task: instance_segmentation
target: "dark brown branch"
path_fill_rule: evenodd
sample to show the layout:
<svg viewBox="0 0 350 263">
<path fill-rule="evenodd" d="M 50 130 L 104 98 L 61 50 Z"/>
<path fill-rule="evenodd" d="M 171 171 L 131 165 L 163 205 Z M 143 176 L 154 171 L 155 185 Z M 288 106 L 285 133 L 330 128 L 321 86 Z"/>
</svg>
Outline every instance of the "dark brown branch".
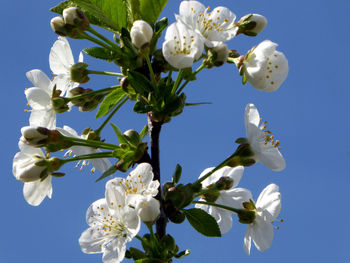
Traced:
<svg viewBox="0 0 350 263">
<path fill-rule="evenodd" d="M 151 154 L 151 163 L 153 170 L 154 176 L 154 180 L 158 180 L 160 184 L 156 198 L 156 199 L 160 201 L 160 207 L 161 213 L 159 218 L 156 223 L 156 232 L 161 239 L 166 233 L 166 225 L 168 220 L 164 212 L 164 205 L 161 197 L 161 193 L 162 187 L 161 189 L 160 166 L 160 153 L 159 142 L 160 132 L 162 127 L 162 123 L 153 121 L 152 117 L 150 112 L 148 115 L 148 121 L 150 138 Z"/>
</svg>

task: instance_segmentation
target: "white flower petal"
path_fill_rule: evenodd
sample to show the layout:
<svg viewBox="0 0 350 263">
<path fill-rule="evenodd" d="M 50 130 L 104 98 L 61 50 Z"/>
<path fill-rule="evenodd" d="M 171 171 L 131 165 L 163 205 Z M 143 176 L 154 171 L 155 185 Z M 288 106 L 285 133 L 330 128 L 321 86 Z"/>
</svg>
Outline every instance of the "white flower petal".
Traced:
<svg viewBox="0 0 350 263">
<path fill-rule="evenodd" d="M 101 226 L 94 226 L 85 230 L 81 235 L 79 239 L 79 243 L 83 252 L 86 253 L 90 254 L 95 253 L 101 253 L 103 244 L 107 241 L 106 238 L 101 230 Z M 111 240 L 114 237 L 110 237 Z"/>
<path fill-rule="evenodd" d="M 41 182 L 40 180 L 33 182 L 25 183 L 23 189 L 23 194 L 25 198 L 25 199 L 29 204 L 33 206 L 37 206 L 41 204 L 41 203 L 47 195 L 50 199 L 51 198 L 52 192 L 52 186 L 51 181 L 52 177 L 48 176 L 45 180 Z"/>
<path fill-rule="evenodd" d="M 248 189 L 240 188 L 236 188 L 225 191 L 220 191 L 220 203 L 223 205 L 239 209 L 242 209 L 243 207 L 242 203 L 245 202 L 249 202 L 250 199 L 252 199 L 252 195 L 250 191 Z"/>
<path fill-rule="evenodd" d="M 74 60 L 72 52 L 69 44 L 67 39 L 64 37 L 59 37 L 59 38 L 53 45 L 50 52 L 49 59 L 50 67 L 52 71 L 55 75 L 66 74 L 68 74 L 71 66 L 74 64 Z"/>
<path fill-rule="evenodd" d="M 130 173 L 127 179 L 137 182 L 142 182 L 143 185 L 148 186 L 151 182 L 153 179 L 154 174 L 153 176 L 152 166 L 148 163 L 141 163 Z"/>
<path fill-rule="evenodd" d="M 36 126 L 45 127 L 49 129 L 55 129 L 56 127 L 56 114 L 54 110 L 32 110 L 31 113 L 29 120 L 30 125 L 32 126 Z"/>
<path fill-rule="evenodd" d="M 83 52 L 80 52 L 79 55 L 78 62 L 83 62 L 84 59 Z"/>
<path fill-rule="evenodd" d="M 249 255 L 250 255 L 251 243 L 251 231 L 252 229 L 250 225 L 248 225 L 244 239 L 244 247 L 243 245 L 245 252 Z"/>
<path fill-rule="evenodd" d="M 270 184 L 262 191 L 256 203 L 256 207 L 265 210 L 271 215 L 270 222 L 274 221 L 276 219 L 279 214 L 281 210 L 281 195 L 279 191 L 279 187 L 278 186 L 274 184 Z"/>
<path fill-rule="evenodd" d="M 285 159 L 283 157 L 279 150 L 271 145 L 270 147 L 264 150 L 259 154 L 257 154 L 259 161 L 268 168 L 274 171 L 281 171 L 285 169 L 286 165 Z"/>
<path fill-rule="evenodd" d="M 125 257 L 126 245 L 126 241 L 122 239 L 117 239 L 119 238 L 111 240 L 112 241 L 106 244 L 105 245 L 103 253 L 104 252 L 102 259 L 104 263 L 117 263 L 121 262 L 124 258 Z"/>
<path fill-rule="evenodd" d="M 39 88 L 45 91 L 51 86 L 51 82 L 47 75 L 40 70 L 36 69 L 35 69 L 26 73 L 28 80 L 32 82 L 34 86 Z M 52 91 L 52 88 L 49 90 Z"/>
<path fill-rule="evenodd" d="M 33 87 L 25 90 L 25 94 L 27 98 L 28 104 L 29 104 L 31 108 L 39 110 L 48 109 L 52 108 L 51 103 L 51 95 L 44 90 L 40 88 L 36 87 Z"/>
<path fill-rule="evenodd" d="M 119 210 L 127 205 L 125 192 L 123 188 L 119 183 L 121 180 L 119 182 L 113 178 L 113 182 L 111 179 L 106 185 L 106 190 L 105 194 L 107 203 L 110 209 L 114 211 L 119 211 Z M 118 178 L 117 178 L 115 179 L 120 179 Z"/>
<path fill-rule="evenodd" d="M 259 251 L 263 252 L 271 246 L 274 236 L 273 227 L 271 223 L 262 221 L 263 222 L 259 222 L 257 219 L 259 218 L 257 218 L 255 223 L 251 224 L 251 237 L 255 245 Z"/>
<path fill-rule="evenodd" d="M 101 219 L 108 216 L 109 210 L 106 200 L 106 199 L 103 198 L 96 201 L 91 204 L 86 213 L 86 220 L 88 225 L 92 227 L 93 227 L 95 222 L 97 221 L 97 222 Z"/>
<path fill-rule="evenodd" d="M 219 208 L 211 206 L 210 213 L 216 220 L 219 226 L 221 234 L 225 234 L 226 233 L 232 228 L 232 213 L 226 210 Z"/>
<path fill-rule="evenodd" d="M 250 104 L 252 103 L 248 104 L 247 105 L 245 109 L 245 119 L 244 117 L 245 122 L 245 126 L 247 134 L 248 134 L 248 125 L 249 123 L 255 125 L 253 126 L 259 127 L 260 120 L 260 116 L 258 111 L 254 104 Z"/>
</svg>

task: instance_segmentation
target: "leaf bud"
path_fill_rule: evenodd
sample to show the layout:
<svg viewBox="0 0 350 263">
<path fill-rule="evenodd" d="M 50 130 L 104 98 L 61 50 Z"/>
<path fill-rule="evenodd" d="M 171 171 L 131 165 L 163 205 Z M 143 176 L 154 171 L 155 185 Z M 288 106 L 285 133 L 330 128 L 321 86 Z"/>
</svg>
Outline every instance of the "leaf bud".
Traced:
<svg viewBox="0 0 350 263">
<path fill-rule="evenodd" d="M 249 14 L 244 16 L 239 20 L 237 24 L 239 29 L 238 30 L 237 34 L 243 33 L 244 34 L 248 36 L 255 36 L 259 33 L 265 28 L 267 24 L 267 20 L 264 16 L 257 14 Z"/>
<path fill-rule="evenodd" d="M 137 147 L 138 147 L 139 144 L 143 142 L 142 141 L 139 134 L 135 130 L 129 129 L 131 130 L 128 130 L 124 132 L 124 136 L 126 139 L 132 146 Z"/>
<path fill-rule="evenodd" d="M 82 62 L 76 63 L 70 67 L 70 76 L 72 81 L 74 82 L 83 83 L 87 83 L 89 80 L 88 72 L 86 69 L 88 66 L 88 64 Z"/>
<path fill-rule="evenodd" d="M 52 18 L 50 22 L 51 27 L 55 33 L 59 35 L 60 36 L 67 36 L 68 34 L 68 30 L 67 28 L 64 20 L 63 17 L 61 17 L 57 16 L 57 17 Z"/>
<path fill-rule="evenodd" d="M 139 48 L 139 49 L 149 44 L 152 38 L 153 34 L 153 30 L 151 26 L 146 22 L 142 20 L 138 20 L 133 23 L 132 29 L 131 27 L 130 34 L 131 40 L 135 47 Z"/>
<path fill-rule="evenodd" d="M 81 30 L 84 31 L 89 28 L 89 21 L 88 19 L 81 10 L 76 7 L 70 7 L 63 10 L 63 18 L 66 24 L 77 27 Z"/>
<path fill-rule="evenodd" d="M 232 188 L 234 182 L 233 179 L 227 176 L 224 176 L 222 177 L 215 183 L 218 190 L 228 190 Z"/>
</svg>

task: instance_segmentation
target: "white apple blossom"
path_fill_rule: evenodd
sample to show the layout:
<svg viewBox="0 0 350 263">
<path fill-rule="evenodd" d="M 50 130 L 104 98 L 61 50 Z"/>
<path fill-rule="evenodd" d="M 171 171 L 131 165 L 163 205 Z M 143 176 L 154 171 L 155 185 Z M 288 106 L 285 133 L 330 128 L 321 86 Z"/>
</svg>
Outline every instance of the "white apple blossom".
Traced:
<svg viewBox="0 0 350 263">
<path fill-rule="evenodd" d="M 256 161 L 260 161 L 264 165 L 270 169 L 274 171 L 281 171 L 286 167 L 286 163 L 282 155 L 279 150 L 280 148 L 279 146 L 280 144 L 278 140 L 274 140 L 269 130 L 266 130 L 266 120 L 260 127 L 259 124 L 261 119 L 258 111 L 254 104 L 247 104 L 245 111 L 245 127 L 246 131 L 247 139 L 251 148 L 254 153 L 253 157 Z"/>
<path fill-rule="evenodd" d="M 149 196 L 153 197 L 157 195 L 158 191 L 159 183 L 158 179 L 153 181 L 153 177 L 152 166 L 147 163 L 140 163 L 126 178 L 126 179 L 119 177 L 109 180 L 106 184 L 106 199 L 109 204 L 115 200 L 121 199 L 115 196 L 121 194 L 126 196 L 124 205 L 130 205 L 136 208 L 138 204 L 143 196 Z"/>
<path fill-rule="evenodd" d="M 91 204 L 91 206 L 87 209 L 86 218 L 87 223 L 90 227 L 81 234 L 79 241 L 82 251 L 89 254 L 98 253 L 103 253 L 102 259 L 104 263 L 119 263 L 124 259 L 126 248 L 126 243 L 132 240 L 132 238 L 136 236 L 140 228 L 140 218 L 137 214 L 136 210 L 127 206 L 119 207 L 118 202 L 111 208 L 106 200 L 107 199 L 100 199 Z"/>
<path fill-rule="evenodd" d="M 194 31 L 198 33 L 207 47 L 213 47 L 218 45 L 233 38 L 236 34 L 238 29 L 234 22 L 236 18 L 236 15 L 226 8 L 221 6 L 214 8 L 212 12 L 209 12 L 210 8 L 208 6 L 206 9 L 204 5 L 197 1 L 182 1 L 180 5 L 179 11 L 179 15 L 176 16 L 177 21 L 185 24 L 189 28 Z"/>
<path fill-rule="evenodd" d="M 25 90 L 25 94 L 27 98 L 28 103 L 31 108 L 31 113 L 29 121 L 30 126 L 38 126 L 45 127 L 49 129 L 54 129 L 56 126 L 56 113 L 53 107 L 51 99 L 53 90 L 53 88 L 56 83 L 55 81 L 51 82 L 51 80 L 40 70 L 35 69 L 26 73 L 27 78 L 33 83 L 34 87 L 29 88 Z"/>
<path fill-rule="evenodd" d="M 102 158 L 98 159 L 89 159 L 89 161 L 85 160 L 78 163 L 78 165 L 81 164 L 81 168 L 88 165 L 89 163 L 90 162 L 93 167 L 102 173 L 112 166 L 111 162 L 106 158 Z M 71 154 L 72 153 L 76 156 L 84 155 L 88 154 L 92 154 L 101 152 L 99 149 L 91 147 L 83 146 L 73 146 L 67 151 L 66 156 Z M 64 126 L 62 130 L 62 128 L 57 128 L 57 130 L 65 136 L 69 137 L 73 137 L 81 139 L 87 139 L 85 135 L 83 135 L 79 136 L 77 132 L 75 130 L 68 126 Z"/>
<path fill-rule="evenodd" d="M 56 75 L 55 80 L 56 78 L 57 88 L 62 91 L 63 96 L 66 92 L 69 97 L 69 91 L 76 87 L 80 84 L 72 81 L 71 82 L 70 75 L 70 70 L 71 66 L 75 63 L 74 59 L 70 45 L 68 41 L 65 37 L 59 37 L 57 41 L 53 45 L 50 52 L 49 58 L 49 62 L 52 72 Z M 83 55 L 81 51 L 79 57 L 79 62 L 83 62 Z"/>
<path fill-rule="evenodd" d="M 244 63 L 245 73 L 248 82 L 255 88 L 262 91 L 272 92 L 278 89 L 287 77 L 289 69 L 288 61 L 283 53 L 276 50 L 277 44 L 269 40 L 265 40 L 256 47 L 247 55 Z"/>
<path fill-rule="evenodd" d="M 228 177 L 232 179 L 233 183 L 231 187 L 227 190 L 223 190 L 219 191 L 219 195 L 215 203 L 239 209 L 243 209 L 242 203 L 251 199 L 251 194 L 249 190 L 242 188 L 235 188 L 238 184 L 243 174 L 244 168 L 243 166 L 238 166 L 233 168 L 226 166 L 213 173 L 210 177 L 206 178 L 202 183 L 202 187 L 205 188 L 217 182 L 220 178 L 224 177 Z M 196 204 L 195 207 L 200 208 L 206 211 L 215 218 L 219 226 L 220 230 L 222 234 L 227 233 L 231 229 L 232 225 L 232 212 L 218 207 L 201 204 Z M 213 167 L 204 170 L 199 177 L 200 178 L 207 174 L 209 172 L 215 168 Z M 203 197 L 198 201 L 207 201 Z"/>
<path fill-rule="evenodd" d="M 254 222 L 248 225 L 244 239 L 244 249 L 248 255 L 250 254 L 251 242 L 252 240 L 259 251 L 263 252 L 271 246 L 273 239 L 274 235 L 272 222 L 275 221 L 281 210 L 281 195 L 279 191 L 279 187 L 274 184 L 270 184 L 262 191 L 255 205 L 256 218 L 255 218 Z"/>
<path fill-rule="evenodd" d="M 137 20 L 136 22 L 135 20 L 130 31 L 130 34 L 132 42 L 137 48 L 140 48 L 151 41 L 153 34 L 153 30 L 151 26 L 146 22 L 142 20 Z"/>
<path fill-rule="evenodd" d="M 198 34 L 191 30 L 181 23 L 172 23 L 168 28 L 166 32 L 165 39 L 162 47 L 162 51 L 165 59 L 170 65 L 178 69 L 181 69 L 191 67 L 193 63 L 201 57 L 204 47 L 203 43 Z"/>
<path fill-rule="evenodd" d="M 13 173 L 17 180 L 24 182 L 23 193 L 25 199 L 30 205 L 37 206 L 41 203 L 47 195 L 50 199 L 52 195 L 52 186 L 51 182 L 52 176 L 48 175 L 42 182 L 40 178 L 42 172 L 47 168 L 45 167 L 40 167 L 35 165 L 35 163 L 41 160 L 45 159 L 45 155 L 40 148 L 35 148 L 27 145 L 21 141 L 19 143 L 20 152 L 16 153 L 13 160 Z"/>
</svg>

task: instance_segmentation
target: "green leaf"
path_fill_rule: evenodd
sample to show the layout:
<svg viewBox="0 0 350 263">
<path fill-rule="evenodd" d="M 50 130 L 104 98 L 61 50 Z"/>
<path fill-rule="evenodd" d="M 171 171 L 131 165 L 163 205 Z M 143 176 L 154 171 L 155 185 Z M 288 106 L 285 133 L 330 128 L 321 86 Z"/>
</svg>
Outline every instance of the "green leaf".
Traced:
<svg viewBox="0 0 350 263">
<path fill-rule="evenodd" d="M 152 85 L 150 81 L 143 75 L 141 73 L 135 72 L 130 71 L 129 73 L 128 71 L 128 79 L 130 84 L 135 90 L 138 94 L 141 94 L 147 97 L 149 92 L 153 90 Z"/>
<path fill-rule="evenodd" d="M 89 19 L 90 23 L 101 27 L 116 33 L 120 32 L 122 27 L 128 27 L 127 16 L 127 9 L 124 0 L 69 0 L 59 4 L 51 9 L 51 11 L 56 13 L 61 14 L 65 8 L 72 7 L 78 7 L 84 12 L 85 16 Z"/>
<path fill-rule="evenodd" d="M 118 170 L 116 166 L 117 165 L 113 165 L 105 171 L 95 182 L 97 182 L 113 174 Z"/>
<path fill-rule="evenodd" d="M 218 225 L 216 221 L 213 217 L 203 210 L 198 208 L 194 208 L 192 209 L 184 210 L 184 213 L 187 219 L 194 229 L 195 229 L 200 233 L 206 236 L 211 237 L 221 237 L 221 233 Z"/>
<path fill-rule="evenodd" d="M 177 184 L 179 181 L 181 177 L 182 171 L 182 167 L 178 164 L 177 163 L 175 171 L 172 177 L 172 182 L 175 184 Z"/>
<path fill-rule="evenodd" d="M 157 20 L 162 11 L 166 4 L 167 4 L 168 0 L 139 0 L 140 4 L 139 10 L 141 19 L 142 19 L 148 22 L 149 23 L 155 23 Z"/>
<path fill-rule="evenodd" d="M 126 94 L 124 90 L 120 88 L 117 88 L 117 89 L 113 91 L 107 96 L 105 98 L 101 104 L 98 111 L 96 115 L 96 118 L 99 118 L 107 114 L 112 111 L 115 106 L 125 98 Z"/>
<path fill-rule="evenodd" d="M 146 135 L 147 137 L 148 131 L 149 133 L 148 125 L 146 124 L 140 133 L 140 137 L 142 141 Z"/>
<path fill-rule="evenodd" d="M 113 61 L 116 55 L 115 53 L 110 50 L 103 47 L 89 47 L 91 48 L 86 48 L 82 51 L 88 55 L 95 58 L 105 60 L 109 62 Z"/>
<path fill-rule="evenodd" d="M 128 143 L 120 129 L 114 124 L 112 122 L 111 124 L 117 137 L 120 144 L 128 144 Z"/>
</svg>

